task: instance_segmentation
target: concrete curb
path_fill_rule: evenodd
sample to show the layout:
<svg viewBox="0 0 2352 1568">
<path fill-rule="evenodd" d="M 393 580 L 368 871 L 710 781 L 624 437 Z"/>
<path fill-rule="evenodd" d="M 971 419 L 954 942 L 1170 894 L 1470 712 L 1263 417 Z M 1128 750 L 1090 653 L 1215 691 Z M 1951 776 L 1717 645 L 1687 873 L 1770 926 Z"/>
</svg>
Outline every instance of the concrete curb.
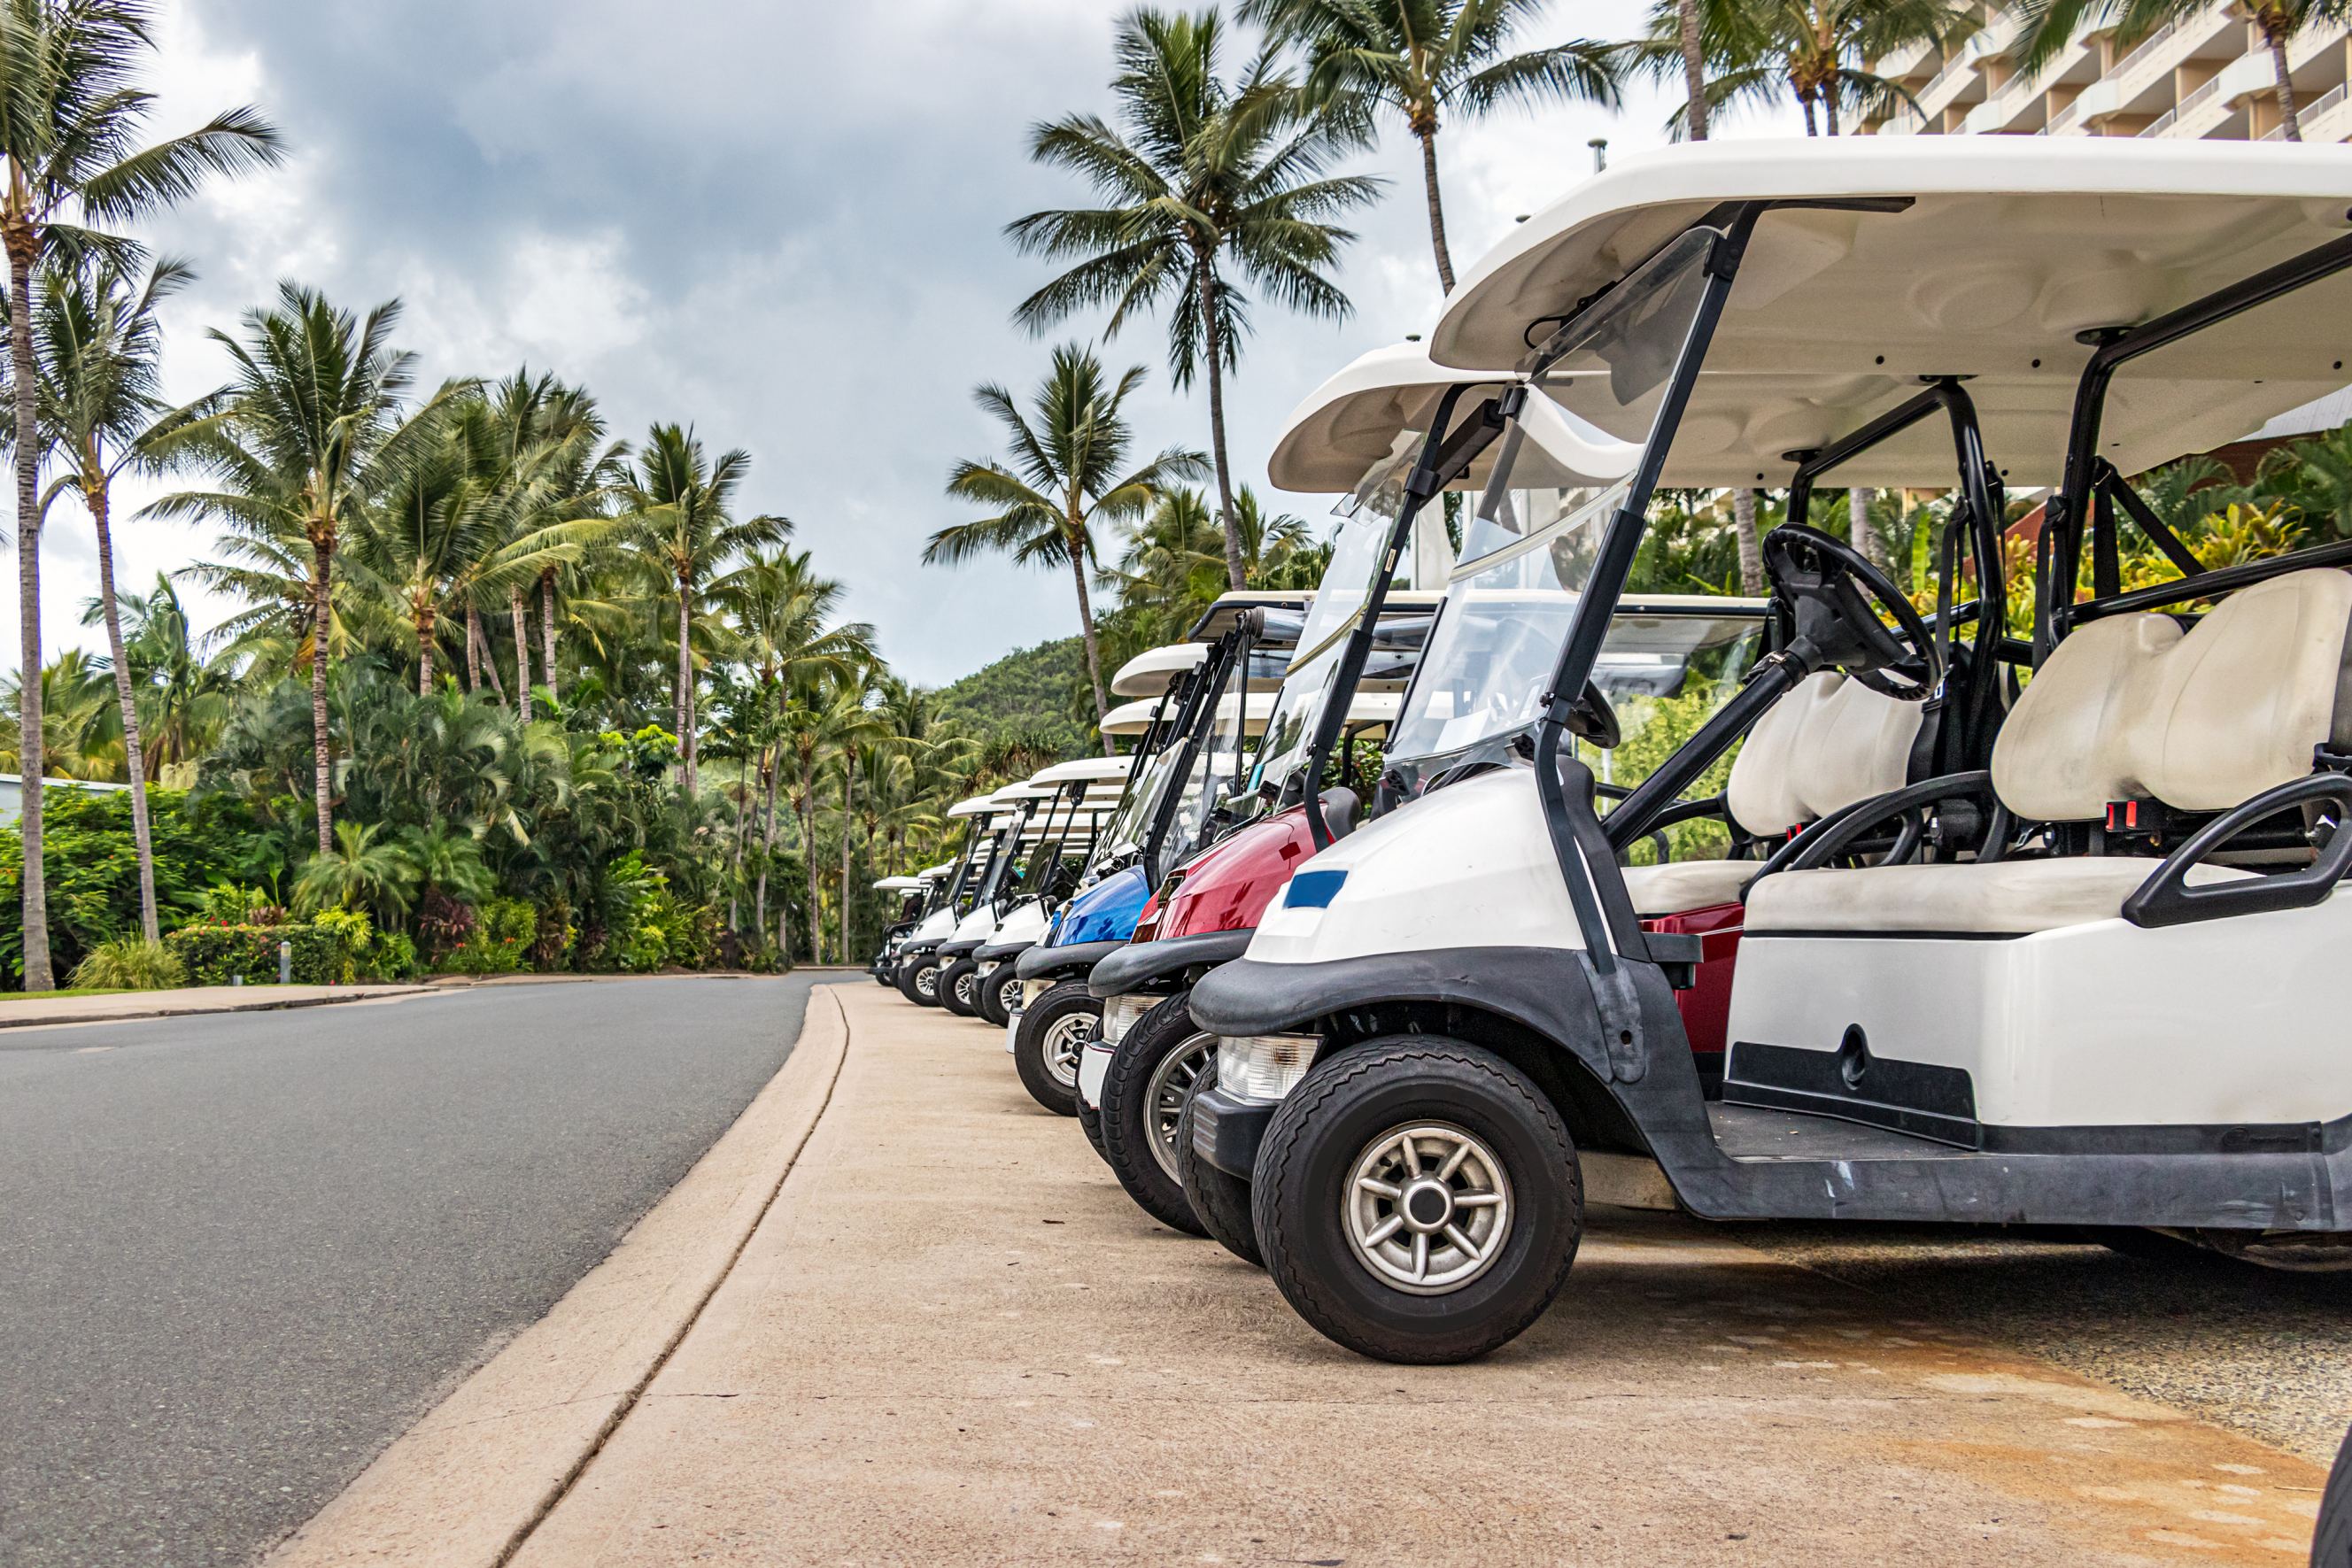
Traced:
<svg viewBox="0 0 2352 1568">
<path fill-rule="evenodd" d="M 92 1023 L 110 1023 L 236 1013 L 294 1009 L 425 995 L 453 988 L 437 986 L 375 987 L 348 994 L 268 998 L 267 987 L 247 988 L 265 994 L 254 1001 L 215 1005 L 155 1005 L 126 1007 L 118 1010 L 20 1016 L 17 1009 L 33 1008 L 37 1004 L 14 1002 L 0 1011 L 0 1030 L 62 1027 Z"/>
<path fill-rule="evenodd" d="M 489 1568 L 505 1562 L 602 1446 L 704 1309 L 770 1207 L 831 1098 L 848 1042 L 845 1015 L 830 988 L 813 988 L 802 1033 L 783 1066 L 695 1167 L 547 1315 L 509 1344 L 389 1448 L 339 1496 L 269 1555 L 272 1568 L 359 1563 Z"/>
</svg>

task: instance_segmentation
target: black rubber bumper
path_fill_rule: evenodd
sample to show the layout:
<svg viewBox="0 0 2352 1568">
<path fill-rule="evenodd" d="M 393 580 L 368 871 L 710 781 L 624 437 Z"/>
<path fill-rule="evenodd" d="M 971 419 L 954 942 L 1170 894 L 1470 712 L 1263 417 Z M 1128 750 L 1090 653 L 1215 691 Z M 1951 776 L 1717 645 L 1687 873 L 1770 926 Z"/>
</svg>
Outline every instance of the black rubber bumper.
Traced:
<svg viewBox="0 0 2352 1568">
<path fill-rule="evenodd" d="M 1094 967 L 1087 978 L 1091 994 L 1101 998 L 1178 988 L 1193 969 L 1213 967 L 1240 957 L 1245 952 L 1254 935 L 1254 927 L 1144 942 L 1131 942 Z"/>
<path fill-rule="evenodd" d="M 1195 1155 L 1217 1169 L 1245 1181 L 1253 1179 L 1255 1157 L 1276 1106 L 1232 1099 L 1213 1086 L 1194 1094 L 1192 1110 Z"/>
<path fill-rule="evenodd" d="M 1063 977 L 1074 973 L 1083 976 L 1105 957 L 1129 946 L 1121 940 L 1062 946 L 1034 945 L 1016 960 L 1015 977 L 1022 981 Z"/>
<path fill-rule="evenodd" d="M 973 956 L 978 961 L 1002 963 L 1014 960 L 1034 944 L 1026 940 L 985 944 L 976 949 Z"/>
<path fill-rule="evenodd" d="M 950 963 L 973 953 L 981 944 L 979 939 L 961 939 L 946 941 L 940 944 L 937 950 L 942 964 Z"/>
<path fill-rule="evenodd" d="M 902 960 L 929 954 L 940 945 L 935 940 L 929 941 L 910 941 L 901 946 L 898 956 Z"/>
</svg>

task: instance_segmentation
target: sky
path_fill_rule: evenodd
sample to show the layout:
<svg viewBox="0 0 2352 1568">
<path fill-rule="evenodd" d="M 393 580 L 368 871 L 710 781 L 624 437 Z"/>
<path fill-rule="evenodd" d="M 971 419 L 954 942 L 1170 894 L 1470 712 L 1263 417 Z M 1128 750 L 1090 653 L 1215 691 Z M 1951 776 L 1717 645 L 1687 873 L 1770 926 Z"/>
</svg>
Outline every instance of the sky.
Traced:
<svg viewBox="0 0 2352 1568">
<path fill-rule="evenodd" d="M 318 0 L 163 0 L 153 131 L 171 135 L 234 103 L 256 104 L 281 128 L 289 155 L 281 169 L 219 183 L 141 233 L 155 250 L 191 260 L 200 280 L 166 308 L 166 394 L 193 399 L 226 380 L 227 360 L 207 329 L 228 329 L 290 277 L 357 311 L 400 298 L 398 344 L 417 353 L 420 388 L 455 375 L 549 370 L 595 392 L 615 435 L 637 440 L 655 421 L 691 423 L 712 452 L 741 446 L 754 458 L 743 508 L 785 515 L 902 675 L 941 685 L 1009 651 L 1077 630 L 1068 575 L 987 560 L 950 569 L 919 564 L 929 533 L 973 516 L 941 495 L 950 464 L 999 452 L 999 429 L 971 402 L 976 383 L 1034 386 L 1055 342 L 1100 338 L 1102 319 L 1076 317 L 1041 340 L 1011 323 L 1011 308 L 1051 274 L 1003 240 L 1002 226 L 1031 210 L 1087 203 L 1075 178 L 1027 162 L 1028 126 L 1073 110 L 1108 111 L 1111 28 L 1126 0 L 917 0 L 848 7 L 757 0 L 409 0 L 322 6 Z M 1266 493 L 1265 457 L 1297 402 L 1355 355 L 1428 329 L 1439 302 L 1414 142 L 1393 123 L 1356 166 L 1391 182 L 1337 275 L 1356 310 L 1344 323 L 1297 320 L 1263 304 L 1226 401 L 1235 479 Z M 1642 89 L 1621 114 L 1586 106 L 1511 110 L 1440 131 L 1443 187 L 1456 271 L 1591 170 L 1591 137 L 1607 136 L 1612 156 L 1662 144 L 1668 102 Z M 1131 404 L 1139 453 L 1209 444 L 1204 395 L 1170 386 L 1161 323 L 1146 319 L 1102 347 L 1108 363 L 1147 365 L 1150 380 Z M 97 580 L 89 521 L 69 498 L 53 509 L 43 540 L 45 659 L 67 646 L 103 649 L 102 632 L 79 623 Z M 207 528 L 129 518 L 152 486 L 118 496 L 117 583 L 128 591 L 211 551 Z M 1559 0 L 1524 41 L 1627 37 L 1641 26 L 1641 0 Z M 1749 114 L 1717 134 L 1786 134 L 1784 117 Z M 18 620 L 14 594 L 0 608 L 0 644 L 14 667 Z M 200 627 L 230 612 L 189 588 Z M 1300 496 L 1283 506 L 1319 520 L 1328 502 Z"/>
</svg>

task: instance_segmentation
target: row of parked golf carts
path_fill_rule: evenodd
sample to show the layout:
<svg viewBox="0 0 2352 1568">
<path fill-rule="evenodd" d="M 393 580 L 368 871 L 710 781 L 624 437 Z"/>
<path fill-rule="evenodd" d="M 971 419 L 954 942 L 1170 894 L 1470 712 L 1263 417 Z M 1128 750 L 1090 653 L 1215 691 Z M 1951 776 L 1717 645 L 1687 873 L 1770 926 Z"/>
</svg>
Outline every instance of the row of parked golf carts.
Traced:
<svg viewBox="0 0 2352 1568">
<path fill-rule="evenodd" d="M 1703 1218 L 2067 1227 L 2121 1240 L 2152 1231 L 2284 1267 L 2351 1260 L 2352 1199 L 2352 903 L 2335 894 L 2352 861 L 2352 541 L 2206 564 L 2126 479 L 2239 440 L 2352 382 L 2352 162 L 2339 148 L 1957 137 L 1780 148 L 1716 143 L 1622 162 L 1525 224 L 1461 281 L 1431 336 L 1350 364 L 1298 409 L 1269 464 L 1277 487 L 1342 496 L 1329 570 L 1312 596 L 1227 595 L 1181 643 L 1130 662 L 1105 738 L 1121 747 L 954 808 L 970 827 L 956 862 L 888 883 L 908 897 L 875 973 L 910 998 L 993 1024 L 1036 1102 L 1072 1117 L 1144 1210 L 1264 1266 L 1301 1316 L 1340 1344 L 1400 1362 L 1475 1357 L 1520 1333 L 1562 1290 L 1591 1197 L 1669 1203 Z M 1785 492 L 1788 517 L 1761 541 L 1769 598 L 1627 593 L 1667 490 Z M 1949 498 L 1917 580 L 1898 582 L 1811 518 L 1819 485 Z"/>
</svg>

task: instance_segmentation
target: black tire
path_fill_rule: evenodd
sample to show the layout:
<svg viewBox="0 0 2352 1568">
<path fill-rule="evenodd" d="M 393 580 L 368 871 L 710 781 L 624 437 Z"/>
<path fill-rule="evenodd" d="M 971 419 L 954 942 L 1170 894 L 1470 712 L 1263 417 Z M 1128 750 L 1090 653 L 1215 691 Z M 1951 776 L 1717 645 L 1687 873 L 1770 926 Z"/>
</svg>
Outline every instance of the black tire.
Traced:
<svg viewBox="0 0 2352 1568">
<path fill-rule="evenodd" d="M 2330 1470 L 2324 1490 L 2310 1557 L 2311 1568 L 2352 1568 L 2352 1432 L 2348 1432 Z"/>
<path fill-rule="evenodd" d="M 1107 1162 L 1108 1157 L 1104 1145 L 1099 1111 L 1086 1104 L 1082 1095 L 1078 1099 L 1076 1113 L 1076 1117 L 1090 1145 L 1097 1155 Z"/>
<path fill-rule="evenodd" d="M 938 983 L 939 1004 L 948 1012 L 961 1018 L 976 1018 L 971 990 L 979 973 L 977 961 L 966 956 L 941 968 Z"/>
<path fill-rule="evenodd" d="M 904 961 L 898 969 L 897 985 L 903 996 L 919 1006 L 934 1007 L 939 1005 L 936 988 L 939 973 L 938 962 L 935 956 L 928 954 Z"/>
<path fill-rule="evenodd" d="M 1017 984 L 1012 961 L 998 962 L 995 967 L 977 980 L 974 990 L 975 1009 L 981 1018 L 1000 1030 L 1008 1026 L 1010 1013 L 1004 992 L 1012 986 Z"/>
<path fill-rule="evenodd" d="M 1310 1325 L 1340 1344 L 1378 1360 L 1443 1364 L 1477 1358 L 1517 1337 L 1548 1309 L 1564 1284 L 1580 1237 L 1582 1197 L 1574 1147 L 1555 1108 L 1528 1077 L 1493 1053 L 1439 1037 L 1391 1035 L 1320 1062 L 1276 1108 L 1257 1156 L 1252 1194 L 1255 1231 L 1276 1284 Z M 1364 1204 L 1369 1224 L 1390 1225 L 1404 1209 L 1376 1219 L 1382 1198 L 1354 1198 L 1357 1165 L 1406 1128 L 1426 1125 L 1437 1138 L 1467 1136 L 1486 1150 L 1503 1180 L 1492 1185 L 1468 1165 L 1444 1182 L 1418 1164 L 1419 1145 L 1412 1166 L 1375 1166 L 1384 1183 L 1412 1168 L 1430 1180 L 1419 1224 L 1454 1223 L 1466 1213 L 1465 1239 L 1475 1243 L 1478 1209 L 1454 1207 L 1454 1197 L 1486 1185 L 1507 1186 L 1503 1225 L 1484 1261 L 1473 1261 L 1450 1241 L 1396 1264 L 1400 1269 L 1453 1256 L 1473 1270 L 1460 1283 L 1426 1292 L 1405 1289 L 1360 1257 L 1343 1215 L 1349 1199 Z"/>
<path fill-rule="evenodd" d="M 1113 1051 L 1101 1092 L 1100 1116 L 1104 1155 L 1125 1190 L 1154 1219 L 1185 1234 L 1202 1237 L 1208 1233 L 1188 1201 L 1174 1163 L 1174 1131 L 1186 1092 L 1202 1070 L 1191 1060 L 1207 1040 L 1206 1072 L 1213 1082 L 1215 1045 L 1191 1019 L 1188 991 L 1160 1001 L 1137 1020 Z"/>
<path fill-rule="evenodd" d="M 1083 977 L 1058 982 L 1024 1009 L 1014 1042 L 1014 1066 L 1024 1088 L 1042 1107 L 1063 1116 L 1076 1116 L 1078 1105 L 1076 1068 L 1078 1052 L 1098 1025 L 1102 1003 L 1089 994 Z M 1068 1053 L 1066 1077 L 1045 1059 L 1049 1048 Z"/>
<path fill-rule="evenodd" d="M 1189 1204 L 1206 1235 L 1236 1257 L 1255 1267 L 1265 1268 L 1265 1261 L 1257 1243 L 1252 1211 L 1250 1182 L 1217 1168 L 1197 1155 L 1192 1142 L 1193 1110 L 1196 1092 L 1188 1095 L 1178 1124 L 1176 1155 L 1182 1187 Z"/>
</svg>

